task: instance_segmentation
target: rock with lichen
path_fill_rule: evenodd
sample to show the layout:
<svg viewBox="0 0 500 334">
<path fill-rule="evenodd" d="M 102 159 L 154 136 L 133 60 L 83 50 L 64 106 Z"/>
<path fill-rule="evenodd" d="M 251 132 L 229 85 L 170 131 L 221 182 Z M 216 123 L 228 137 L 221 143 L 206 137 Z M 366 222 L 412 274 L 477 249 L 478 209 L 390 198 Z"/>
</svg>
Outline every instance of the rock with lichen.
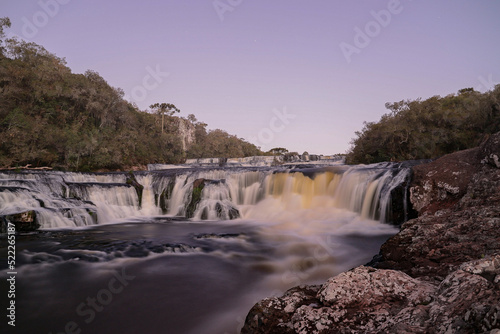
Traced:
<svg viewBox="0 0 500 334">
<path fill-rule="evenodd" d="M 500 255 L 464 263 L 440 282 L 419 278 L 414 278 L 400 271 L 360 266 L 330 279 L 321 286 L 305 286 L 293 288 L 280 297 L 268 298 L 256 304 L 248 315 L 241 333 L 296 333 L 300 334 L 345 333 L 483 333 L 500 328 Z"/>
</svg>

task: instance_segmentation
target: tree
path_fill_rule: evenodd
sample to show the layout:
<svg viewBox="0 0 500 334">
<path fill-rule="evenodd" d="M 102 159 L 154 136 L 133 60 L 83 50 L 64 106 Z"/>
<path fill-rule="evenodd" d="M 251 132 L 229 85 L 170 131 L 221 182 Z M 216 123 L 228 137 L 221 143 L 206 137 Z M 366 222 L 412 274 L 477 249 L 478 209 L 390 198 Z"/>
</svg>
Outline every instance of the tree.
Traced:
<svg viewBox="0 0 500 334">
<path fill-rule="evenodd" d="M 150 106 L 162 114 L 162 132 L 158 127 L 160 117 L 144 111 L 123 99 L 125 93 L 121 89 L 112 87 L 97 72 L 89 70 L 82 74 L 74 74 L 67 66 L 65 60 L 48 51 L 40 45 L 15 38 L 5 38 L 4 29 L 10 26 L 8 18 L 0 18 L 0 168 L 30 165 L 83 171 L 108 170 L 125 170 L 134 167 L 141 167 L 149 163 L 182 163 L 186 156 L 174 113 L 180 112 L 173 104 L 159 103 Z M 207 133 L 206 123 L 198 122 L 193 114 L 188 119 L 193 122 L 196 140 L 191 156 L 207 157 L 212 153 L 221 156 L 247 156 L 259 151 L 255 146 L 222 131 Z"/>
<path fill-rule="evenodd" d="M 0 56 L 3 56 L 3 53 L 4 47 L 2 46 L 5 35 L 4 29 L 6 28 L 10 28 L 11 26 L 11 22 L 9 18 L 7 17 L 2 17 L 4 18 L 0 18 Z"/>
<path fill-rule="evenodd" d="M 165 113 L 169 116 L 173 116 L 176 112 L 179 113 L 180 111 L 175 105 L 166 103 L 156 103 L 151 105 L 150 104 L 150 108 L 156 110 L 157 113 L 162 115 L 162 122 L 161 131 L 163 134 L 164 130 L 164 119 Z"/>
<path fill-rule="evenodd" d="M 274 148 L 268 151 L 274 155 L 285 155 L 283 154 L 288 153 L 288 150 L 286 148 L 276 147 L 278 148 Z"/>
<path fill-rule="evenodd" d="M 382 116 L 379 122 L 365 122 L 362 130 L 356 133 L 357 138 L 351 141 L 352 146 L 347 155 L 346 162 L 354 164 L 363 163 L 372 163 L 386 161 L 394 161 L 435 158 L 456 151 L 474 147 L 478 145 L 485 134 L 500 131 L 500 116 L 498 102 L 495 98 L 500 93 L 500 86 L 496 86 L 492 91 L 481 93 L 469 88 L 459 90 L 457 94 L 451 94 L 444 97 L 438 96 L 433 96 L 425 100 L 405 100 L 393 103 L 387 103 L 386 107 L 391 112 Z"/>
</svg>

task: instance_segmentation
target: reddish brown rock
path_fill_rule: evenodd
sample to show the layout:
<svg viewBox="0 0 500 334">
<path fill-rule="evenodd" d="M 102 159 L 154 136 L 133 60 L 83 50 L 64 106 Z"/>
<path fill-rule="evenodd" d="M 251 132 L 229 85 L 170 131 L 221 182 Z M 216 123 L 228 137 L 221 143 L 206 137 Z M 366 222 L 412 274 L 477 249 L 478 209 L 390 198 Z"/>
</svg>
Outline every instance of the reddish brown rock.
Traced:
<svg viewBox="0 0 500 334">
<path fill-rule="evenodd" d="M 452 207 L 435 211 L 429 210 L 417 219 L 411 220 L 403 224 L 399 233 L 387 241 L 381 248 L 382 261 L 375 265 L 379 268 L 388 268 L 401 270 L 415 277 L 428 276 L 436 276 L 440 279 L 457 268 L 461 263 L 489 255 L 499 254 L 500 250 L 500 169 L 487 164 L 478 166 L 478 171 L 471 177 L 466 189 L 466 193 L 459 198 L 454 198 L 454 203 Z"/>
<path fill-rule="evenodd" d="M 414 176 L 410 188 L 410 199 L 414 208 L 421 214 L 427 212 L 431 214 L 441 209 L 448 208 L 456 204 L 461 197 L 465 195 L 468 186 L 474 174 L 477 172 L 481 165 L 477 158 L 479 151 L 478 147 L 444 156 L 430 163 L 415 166 L 413 169 Z"/>
</svg>

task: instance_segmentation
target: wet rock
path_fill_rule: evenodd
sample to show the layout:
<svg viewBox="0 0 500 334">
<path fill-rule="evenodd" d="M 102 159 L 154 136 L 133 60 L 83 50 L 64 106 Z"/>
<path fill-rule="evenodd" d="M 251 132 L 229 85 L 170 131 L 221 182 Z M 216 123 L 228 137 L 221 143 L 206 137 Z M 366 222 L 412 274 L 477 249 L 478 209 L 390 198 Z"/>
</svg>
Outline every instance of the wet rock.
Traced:
<svg viewBox="0 0 500 334">
<path fill-rule="evenodd" d="M 235 207 L 231 207 L 228 211 L 228 215 L 230 220 L 239 218 L 240 217 L 240 213 L 238 209 Z"/>
<path fill-rule="evenodd" d="M 400 225 L 409 219 L 416 218 L 418 214 L 414 208 L 409 200 L 410 196 L 410 190 L 409 185 L 412 178 L 413 173 L 411 171 L 405 180 L 397 186 L 391 190 L 390 197 L 391 203 L 389 207 L 391 209 L 387 213 L 386 222 L 390 223 L 394 225 Z"/>
<path fill-rule="evenodd" d="M 142 204 L 142 197 L 144 186 L 139 183 L 136 178 L 133 172 L 129 172 L 126 179 L 126 184 L 133 187 L 136 191 L 138 196 L 139 202 L 139 206 L 143 205 Z"/>
<path fill-rule="evenodd" d="M 202 192 L 205 186 L 209 184 L 217 184 L 224 183 L 226 180 L 212 180 L 201 178 L 193 181 L 191 198 L 189 203 L 186 209 L 186 217 L 191 218 L 193 217 L 202 198 Z M 238 209 L 228 203 L 217 202 L 215 205 L 215 210 L 216 214 L 219 219 L 235 219 L 241 217 Z M 209 218 L 209 212 L 208 208 L 204 208 L 201 213 L 200 219 L 205 220 Z"/>
<path fill-rule="evenodd" d="M 239 210 L 235 207 L 231 205 L 230 207 L 226 202 L 224 207 L 221 203 L 217 203 L 215 207 L 216 213 L 217 213 L 217 217 L 221 219 L 230 219 L 230 220 L 239 218 L 240 216 Z"/>
<path fill-rule="evenodd" d="M 10 223 L 14 224 L 16 232 L 30 232 L 38 230 L 40 228 L 40 224 L 38 223 L 36 218 L 37 216 L 35 211 L 31 210 L 15 214 L 0 216 L 1 230 L 2 233 L 6 233 L 9 222 Z"/>
</svg>

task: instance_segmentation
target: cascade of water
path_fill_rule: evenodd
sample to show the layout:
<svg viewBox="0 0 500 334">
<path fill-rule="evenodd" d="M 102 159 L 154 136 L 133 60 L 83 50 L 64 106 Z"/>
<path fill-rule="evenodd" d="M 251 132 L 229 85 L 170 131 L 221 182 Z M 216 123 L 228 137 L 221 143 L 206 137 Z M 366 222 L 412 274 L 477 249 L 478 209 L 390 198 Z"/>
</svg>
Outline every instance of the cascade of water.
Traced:
<svg viewBox="0 0 500 334">
<path fill-rule="evenodd" d="M 385 187 L 383 192 L 381 192 L 380 199 L 380 207 L 385 209 L 380 211 L 380 220 L 384 222 L 388 221 L 392 218 L 387 216 L 392 212 L 392 195 L 394 190 L 402 185 L 404 186 L 402 193 L 403 197 L 402 201 L 404 214 L 403 219 L 405 222 L 408 218 L 408 206 L 407 208 L 408 201 L 407 197 L 408 192 L 409 180 L 411 174 L 411 170 L 408 168 L 403 168 L 398 170 L 396 175 L 391 175 L 388 182 L 385 183 Z"/>
<path fill-rule="evenodd" d="M 37 222 L 45 228 L 75 227 L 95 224 L 95 208 L 92 204 L 76 199 L 65 199 L 66 190 L 66 186 L 62 178 L 62 173 L 44 174 L 26 173 L 10 174 L 0 174 L 0 216 L 4 216 L 16 214 L 29 211 L 35 211 Z"/>
<path fill-rule="evenodd" d="M 97 213 L 100 222 L 109 222 L 118 219 L 137 215 L 139 210 L 139 202 L 137 194 L 134 188 L 126 184 L 122 184 L 88 183 L 68 183 L 70 197 L 92 202 L 97 208 Z"/>
<path fill-rule="evenodd" d="M 0 215 L 9 215 L 34 210 L 38 213 L 37 218 L 44 228 L 67 226 L 71 227 L 88 225 L 97 223 L 104 223 L 127 217 L 160 215 L 164 213 L 171 216 L 192 216 L 194 220 L 205 219 L 231 219 L 239 216 L 250 219 L 284 211 L 305 210 L 322 210 L 326 208 L 344 209 L 358 214 L 365 219 L 391 221 L 390 211 L 395 189 L 408 181 L 409 168 L 394 168 L 391 164 L 328 168 L 280 170 L 258 169 L 249 170 L 241 169 L 182 170 L 174 172 L 136 173 L 137 182 L 143 186 L 141 200 L 135 188 L 126 183 L 127 175 L 123 173 L 93 174 L 56 172 L 30 173 L 0 173 Z M 400 191 L 398 196 L 406 196 L 406 191 Z M 192 188 L 195 181 L 199 188 Z M 401 199 L 404 206 L 406 199 Z M 194 197 L 193 191 L 198 192 Z"/>
<path fill-rule="evenodd" d="M 231 219 L 233 215 L 236 215 L 230 211 L 235 207 L 231 200 L 230 190 L 224 182 L 218 182 L 216 183 L 210 183 L 205 185 L 202 191 L 201 199 L 194 214 L 194 219 L 197 220 L 203 219 L 214 220 L 221 219 L 226 220 Z"/>
<path fill-rule="evenodd" d="M 192 183 L 187 182 L 188 178 L 188 174 L 183 174 L 176 177 L 174 186 L 172 192 L 168 207 L 169 207 L 168 214 L 176 216 L 184 216 L 186 213 L 186 206 L 190 201 L 192 189 Z"/>
<path fill-rule="evenodd" d="M 251 171 L 251 172 L 234 173 L 229 175 L 226 181 L 230 192 L 231 197 L 234 203 L 238 205 L 253 205 L 263 198 L 264 194 L 263 181 L 267 173 Z"/>
<path fill-rule="evenodd" d="M 149 174 L 136 175 L 137 181 L 145 188 L 143 188 L 141 204 L 141 215 L 150 216 L 161 215 L 161 210 L 158 205 L 155 199 L 155 190 L 153 184 L 153 175 Z"/>
</svg>

